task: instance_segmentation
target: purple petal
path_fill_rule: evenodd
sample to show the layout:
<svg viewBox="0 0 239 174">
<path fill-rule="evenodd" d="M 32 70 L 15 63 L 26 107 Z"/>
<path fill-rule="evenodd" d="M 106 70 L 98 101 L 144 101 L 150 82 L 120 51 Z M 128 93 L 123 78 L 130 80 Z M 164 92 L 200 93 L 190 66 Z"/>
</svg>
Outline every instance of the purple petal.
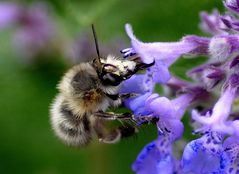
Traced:
<svg viewBox="0 0 239 174">
<path fill-rule="evenodd" d="M 174 106 L 172 105 L 170 100 L 165 97 L 157 97 L 159 98 L 154 98 L 154 100 L 146 101 L 146 106 L 149 110 L 153 112 L 153 114 L 161 118 L 163 117 L 170 118 L 174 118 L 174 114 L 173 116 L 175 109 L 174 111 Z"/>
<path fill-rule="evenodd" d="M 231 10 L 237 13 L 239 13 L 239 4 L 238 0 L 225 0 L 224 3 L 225 7 L 226 7 Z"/>
<path fill-rule="evenodd" d="M 224 169 L 226 165 L 227 159 L 226 161 L 225 156 L 223 153 L 222 143 L 222 139 L 218 135 L 209 133 L 200 138 L 196 140 L 191 141 L 185 148 L 183 153 L 182 162 L 183 171 L 186 172 L 191 172 L 197 174 L 206 174 L 216 172 L 218 172 Z"/>
<path fill-rule="evenodd" d="M 133 171 L 137 173 L 138 174 L 169 174 L 173 173 L 174 169 L 174 160 L 171 155 L 166 153 L 166 154 L 158 148 L 156 143 L 155 141 L 146 145 L 140 153 L 135 161 L 132 166 Z"/>
<path fill-rule="evenodd" d="M 179 42 L 164 42 L 166 43 L 160 42 L 148 43 L 144 43 L 140 41 L 134 36 L 132 28 L 129 24 L 126 24 L 125 28 L 127 33 L 131 40 L 131 44 L 136 53 L 138 53 L 144 63 L 148 64 L 158 60 L 164 60 L 168 59 L 171 62 L 173 62 L 182 55 L 185 54 L 190 53 L 190 51 L 195 50 L 198 46 L 198 45 L 189 41 L 185 40 L 183 40 Z"/>
<path fill-rule="evenodd" d="M 238 66 L 239 60 L 239 56 L 236 56 L 232 61 L 230 65 L 230 68 L 232 68 L 236 66 L 237 64 Z"/>
<path fill-rule="evenodd" d="M 229 77 L 228 82 L 228 86 L 232 87 L 233 88 L 238 88 L 239 84 L 239 75 L 237 74 L 233 74 Z M 232 91 L 233 93 L 233 89 L 231 89 Z M 226 84 L 225 86 L 227 86 Z"/>
<path fill-rule="evenodd" d="M 145 90 L 143 83 L 144 83 L 145 75 L 133 75 L 133 76 L 128 79 L 129 80 L 124 81 L 120 90 L 120 93 L 129 93 L 144 94 L 147 90 L 146 88 Z"/>
<path fill-rule="evenodd" d="M 180 120 L 183 116 L 186 110 L 193 101 L 194 99 L 197 95 L 197 93 L 185 93 L 187 94 L 183 94 L 172 100 L 171 99 L 171 104 L 173 105 L 175 109 L 175 113 L 174 114 L 176 118 Z"/>
<path fill-rule="evenodd" d="M 213 35 L 221 34 L 225 34 L 226 32 L 225 33 L 222 29 L 226 28 L 225 27 L 224 23 L 221 21 L 219 12 L 216 10 L 215 10 L 211 13 L 213 14 L 209 14 L 205 12 L 201 12 L 200 15 L 201 21 L 200 26 L 201 30 L 203 30 L 205 32 L 209 33 Z"/>
<path fill-rule="evenodd" d="M 149 70 L 152 75 L 153 80 L 155 83 L 164 84 L 168 82 L 171 76 L 170 75 L 169 69 L 168 68 L 163 62 L 159 61 L 155 62 L 155 65 L 149 69 Z"/>
<path fill-rule="evenodd" d="M 192 35 L 191 35 L 184 37 L 183 40 L 188 42 L 195 46 L 195 48 L 188 53 L 186 54 L 189 55 L 207 55 L 208 53 L 208 48 L 210 39 L 205 37 L 200 37 Z"/>
<path fill-rule="evenodd" d="M 188 76 L 201 83 L 201 86 L 208 90 L 210 90 L 213 88 L 221 81 L 225 78 L 225 70 L 223 69 L 218 65 L 206 64 L 202 64 L 204 65 L 199 66 L 195 68 L 194 68 L 188 72 L 187 73 Z"/>
<path fill-rule="evenodd" d="M 145 104 L 146 106 L 145 107 L 153 113 L 153 114 L 161 119 L 181 119 L 185 112 L 187 107 L 189 106 L 197 94 L 191 93 L 187 94 L 184 94 L 170 101 L 168 98 L 164 97 L 158 97 L 154 95 L 154 97 L 148 97 L 150 98 L 146 100 Z"/>
<path fill-rule="evenodd" d="M 174 76 L 172 76 L 169 81 L 168 81 L 166 85 L 172 89 L 173 91 L 177 91 L 178 90 L 186 87 L 190 85 L 190 83 L 184 80 Z"/>
<path fill-rule="evenodd" d="M 223 146 L 226 154 L 228 158 L 228 164 L 226 166 L 225 173 L 238 173 L 239 171 L 239 142 L 238 137 L 234 136 L 231 136 L 224 141 Z"/>
<path fill-rule="evenodd" d="M 135 55 L 137 53 L 133 50 L 135 49 L 129 48 L 125 48 L 127 49 L 124 49 L 120 51 L 124 58 Z"/>
<path fill-rule="evenodd" d="M 184 127 L 183 123 L 179 120 L 177 119 L 163 118 L 162 120 L 157 123 L 158 127 L 159 128 L 163 130 L 163 131 L 167 129 L 166 133 L 170 142 L 172 143 L 176 141 L 181 138 L 182 138 L 183 133 L 184 131 Z M 160 130 L 159 131 L 160 133 Z"/>
<path fill-rule="evenodd" d="M 172 144 L 174 141 L 182 136 L 183 128 L 183 124 L 178 120 L 173 120 L 169 121 L 160 121 L 158 122 L 158 126 L 160 129 L 158 139 L 152 142 L 145 146 L 143 150 L 141 151 L 136 160 L 132 166 L 132 169 L 138 174 L 146 174 L 150 173 L 161 174 L 171 174 L 178 171 L 180 169 L 177 165 L 177 161 L 173 158 L 172 153 Z"/>
<path fill-rule="evenodd" d="M 145 94 L 134 98 L 128 99 L 124 101 L 126 107 L 127 107 L 133 111 L 134 115 L 138 116 L 142 115 L 145 116 L 143 115 L 147 115 L 151 112 L 145 107 L 145 102 L 147 99 L 151 94 L 152 93 L 145 93 Z"/>
<path fill-rule="evenodd" d="M 229 79 L 228 85 L 218 101 L 215 105 L 212 111 L 211 116 L 209 112 L 206 116 L 201 116 L 197 111 L 193 110 L 192 113 L 192 118 L 197 121 L 205 125 L 210 127 L 214 130 L 218 132 L 226 133 L 231 134 L 233 133 L 233 129 L 232 128 L 227 121 L 227 120 L 230 115 L 232 105 L 235 98 L 237 89 L 239 82 L 239 76 L 237 75 L 231 75 Z M 236 85 L 237 83 L 237 87 Z"/>
</svg>

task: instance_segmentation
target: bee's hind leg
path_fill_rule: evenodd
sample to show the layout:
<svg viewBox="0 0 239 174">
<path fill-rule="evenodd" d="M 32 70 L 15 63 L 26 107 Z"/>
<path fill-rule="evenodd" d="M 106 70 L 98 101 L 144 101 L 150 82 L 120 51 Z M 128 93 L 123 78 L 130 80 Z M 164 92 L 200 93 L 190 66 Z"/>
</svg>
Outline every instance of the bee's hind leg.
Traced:
<svg viewBox="0 0 239 174">
<path fill-rule="evenodd" d="M 118 129 L 109 130 L 107 127 L 105 120 L 100 119 L 96 119 L 94 124 L 93 127 L 96 134 L 100 142 L 106 143 L 108 144 L 112 144 L 118 142 L 121 138 L 120 131 L 116 130 Z"/>
<path fill-rule="evenodd" d="M 94 129 L 100 141 L 104 143 L 115 143 L 119 141 L 120 139 L 134 135 L 138 130 L 135 125 L 134 122 L 131 121 L 132 117 L 133 116 L 128 113 L 123 114 L 107 113 L 100 112 L 95 114 L 96 118 L 97 117 L 94 125 Z M 118 126 L 111 130 L 107 129 L 106 122 L 110 120 L 117 120 L 121 122 L 123 124 L 119 126 Z"/>
<path fill-rule="evenodd" d="M 107 120 L 133 120 L 134 118 L 134 117 L 131 113 L 125 112 L 127 113 L 122 113 L 121 115 L 121 113 L 105 112 L 97 112 L 93 114 L 95 115 L 94 116 L 100 119 Z"/>
</svg>

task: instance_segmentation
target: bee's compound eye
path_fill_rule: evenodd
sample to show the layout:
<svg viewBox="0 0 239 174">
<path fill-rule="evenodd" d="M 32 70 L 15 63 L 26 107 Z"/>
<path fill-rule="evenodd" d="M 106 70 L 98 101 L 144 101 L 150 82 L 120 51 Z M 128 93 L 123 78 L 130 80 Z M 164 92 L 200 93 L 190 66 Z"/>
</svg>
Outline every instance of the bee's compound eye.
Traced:
<svg viewBox="0 0 239 174">
<path fill-rule="evenodd" d="M 105 73 L 107 74 L 102 75 L 101 80 L 104 85 L 108 85 L 115 86 L 119 85 L 123 80 L 123 79 L 122 77 L 115 74 L 109 73 Z"/>
</svg>

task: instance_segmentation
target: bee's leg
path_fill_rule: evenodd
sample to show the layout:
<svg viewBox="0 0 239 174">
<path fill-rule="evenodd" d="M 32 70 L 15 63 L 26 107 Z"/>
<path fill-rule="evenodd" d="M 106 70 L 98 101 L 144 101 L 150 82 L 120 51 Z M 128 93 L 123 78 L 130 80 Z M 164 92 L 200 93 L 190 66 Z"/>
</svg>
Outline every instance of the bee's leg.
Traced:
<svg viewBox="0 0 239 174">
<path fill-rule="evenodd" d="M 141 94 L 135 93 L 123 93 L 119 94 L 119 95 L 122 100 L 127 99 L 132 97 L 136 97 L 140 95 Z"/>
<path fill-rule="evenodd" d="M 116 127 L 112 129 L 107 129 L 107 127 L 105 123 L 105 120 L 101 120 L 101 119 L 97 121 L 96 121 L 94 125 L 94 129 L 98 137 L 100 142 L 111 144 L 118 142 L 120 139 L 128 137 L 136 133 L 137 132 L 137 128 L 134 126 L 129 124 L 121 126 Z"/>
<path fill-rule="evenodd" d="M 98 136 L 100 142 L 111 144 L 118 142 L 120 139 L 121 138 L 120 131 L 119 131 L 116 129 L 111 130 L 107 129 L 107 126 L 105 120 L 104 120 L 97 118 L 96 117 L 95 123 L 94 121 L 93 127 L 97 136 Z"/>
<path fill-rule="evenodd" d="M 122 100 L 127 99 L 132 97 L 136 97 L 141 94 L 135 93 L 122 93 L 120 94 L 112 94 L 114 95 L 110 94 L 106 94 L 106 96 L 107 96 L 111 99 L 115 101 L 116 100 L 121 99 Z"/>
<path fill-rule="evenodd" d="M 125 114 L 104 113 L 101 112 L 94 115 L 97 117 L 94 125 L 94 129 L 101 142 L 108 143 L 115 143 L 119 141 L 122 138 L 128 137 L 138 132 L 138 130 L 135 125 L 136 124 L 132 124 L 132 122 L 126 122 L 132 118 L 132 115 L 129 115 L 129 113 Z M 123 124 L 114 128 L 110 130 L 110 131 L 106 129 L 108 127 L 104 124 L 109 120 L 118 120 Z"/>
<path fill-rule="evenodd" d="M 159 121 L 159 118 L 152 115 L 148 115 L 136 116 L 132 114 L 127 112 L 125 113 L 121 113 L 105 112 L 97 112 L 93 115 L 101 119 L 108 120 L 115 120 L 130 121 L 139 124 L 139 125 L 147 123 L 155 123 Z"/>
<path fill-rule="evenodd" d="M 134 118 L 134 116 L 130 113 L 124 113 L 120 114 L 122 113 L 105 112 L 98 112 L 94 113 L 94 115 L 95 116 L 101 119 L 108 120 L 133 120 Z"/>
</svg>

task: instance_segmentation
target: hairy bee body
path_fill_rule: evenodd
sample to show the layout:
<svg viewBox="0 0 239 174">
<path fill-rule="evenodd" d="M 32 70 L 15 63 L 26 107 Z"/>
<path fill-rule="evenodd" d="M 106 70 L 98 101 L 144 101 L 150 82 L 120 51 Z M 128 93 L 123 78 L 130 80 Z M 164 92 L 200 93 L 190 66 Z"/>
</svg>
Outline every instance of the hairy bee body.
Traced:
<svg viewBox="0 0 239 174">
<path fill-rule="evenodd" d="M 71 68 L 63 77 L 58 86 L 59 92 L 51 107 L 50 114 L 51 125 L 56 135 L 67 144 L 73 146 L 82 146 L 88 144 L 94 135 L 95 135 L 102 141 L 106 143 L 113 143 L 118 141 L 124 131 L 119 128 L 109 131 L 105 127 L 104 122 L 106 121 L 95 116 L 95 113 L 100 112 L 105 112 L 110 107 L 116 107 L 120 105 L 122 101 L 118 93 L 121 81 L 117 83 L 117 78 L 126 75 L 129 71 L 133 72 L 135 68 L 136 64 L 135 62 L 123 59 L 119 59 L 109 55 L 107 58 L 101 60 L 105 67 L 105 75 L 99 78 L 99 73 L 97 72 L 97 68 L 94 64 L 94 62 L 82 63 Z M 117 68 L 117 72 L 113 72 L 120 76 L 112 76 L 112 73 L 107 72 L 113 68 Z M 134 132 L 132 128 L 129 131 Z"/>
</svg>

